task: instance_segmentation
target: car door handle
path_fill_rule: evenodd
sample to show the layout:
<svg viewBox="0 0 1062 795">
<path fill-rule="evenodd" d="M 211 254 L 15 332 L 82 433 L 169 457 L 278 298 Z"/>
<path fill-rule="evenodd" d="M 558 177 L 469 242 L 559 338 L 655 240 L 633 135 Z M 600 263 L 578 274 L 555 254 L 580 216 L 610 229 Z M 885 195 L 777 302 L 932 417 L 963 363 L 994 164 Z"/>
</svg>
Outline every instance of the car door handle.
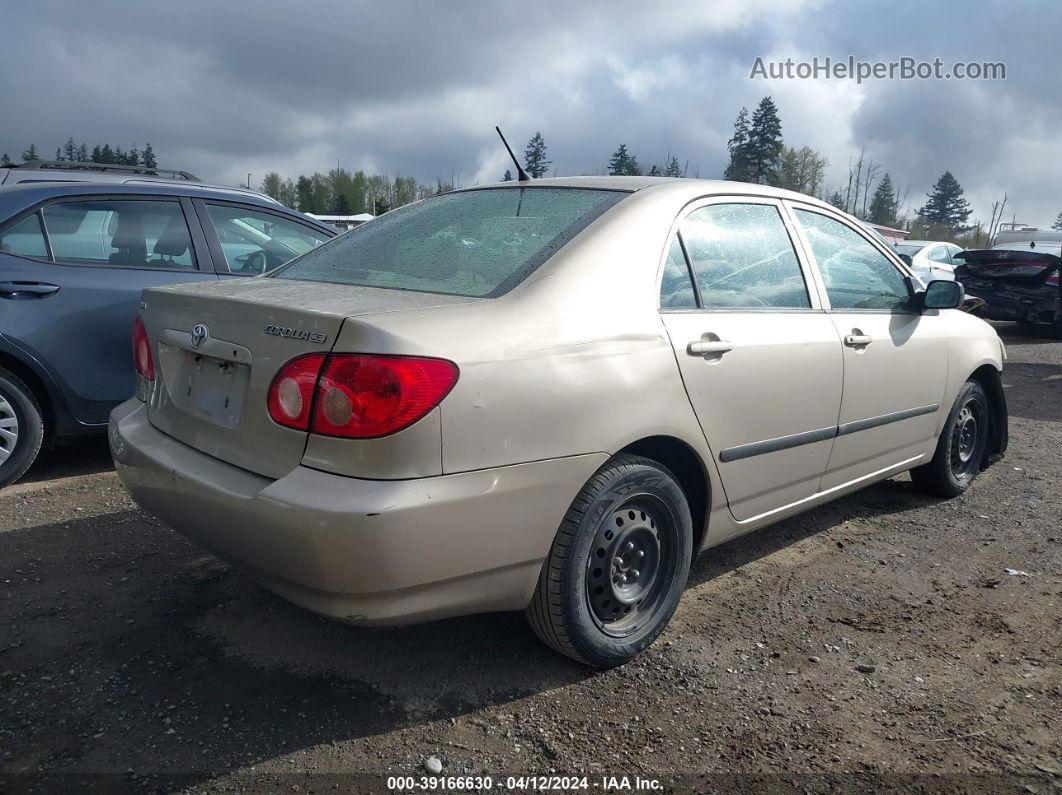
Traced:
<svg viewBox="0 0 1062 795">
<path fill-rule="evenodd" d="M 36 282 L 0 282 L 0 298 L 11 299 L 42 298 L 52 295 L 60 289 L 58 285 Z"/>
<path fill-rule="evenodd" d="M 849 334 L 844 337 L 844 345 L 851 347 L 858 347 L 868 345 L 874 340 L 871 336 L 862 334 Z"/>
<path fill-rule="evenodd" d="M 719 355 L 732 351 L 734 346 L 731 342 L 722 340 L 697 340 L 689 343 L 687 347 L 687 353 L 692 356 L 698 356 Z"/>
</svg>

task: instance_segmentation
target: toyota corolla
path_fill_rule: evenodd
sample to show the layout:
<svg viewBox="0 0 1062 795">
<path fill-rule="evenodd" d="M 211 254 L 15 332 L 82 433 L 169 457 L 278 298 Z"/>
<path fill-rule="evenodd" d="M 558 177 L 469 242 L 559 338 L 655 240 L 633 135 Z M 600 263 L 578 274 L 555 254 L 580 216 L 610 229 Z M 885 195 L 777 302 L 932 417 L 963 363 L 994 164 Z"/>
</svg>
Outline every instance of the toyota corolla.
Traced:
<svg viewBox="0 0 1062 795">
<path fill-rule="evenodd" d="M 291 601 L 334 618 L 365 625 L 399 624 L 484 611 L 524 610 L 534 631 L 555 650 L 595 667 L 623 664 L 654 641 L 676 611 L 693 557 L 716 544 L 908 470 L 915 487 L 942 497 L 957 496 L 1007 448 L 1007 414 L 1000 376 L 1005 351 L 991 326 L 959 310 L 963 288 L 953 281 L 921 284 L 889 248 L 851 217 L 806 196 L 761 186 L 711 181 L 638 178 L 575 178 L 513 182 L 452 192 L 390 212 L 260 278 L 147 289 L 133 330 L 138 394 L 111 414 L 110 439 L 120 476 L 140 506 Z"/>
</svg>

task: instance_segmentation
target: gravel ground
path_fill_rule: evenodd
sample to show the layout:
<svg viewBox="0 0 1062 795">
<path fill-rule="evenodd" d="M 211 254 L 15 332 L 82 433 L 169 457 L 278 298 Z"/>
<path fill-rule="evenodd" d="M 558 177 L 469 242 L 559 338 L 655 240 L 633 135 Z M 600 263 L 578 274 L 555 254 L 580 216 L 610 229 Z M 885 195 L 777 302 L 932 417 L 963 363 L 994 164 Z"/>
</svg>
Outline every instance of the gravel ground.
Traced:
<svg viewBox="0 0 1062 795">
<path fill-rule="evenodd" d="M 592 792 L 609 776 L 653 779 L 666 791 L 807 790 L 1059 791 L 1062 787 L 1062 489 L 1062 344 L 1001 324 L 1010 357 L 1004 376 L 1011 412 L 1011 449 L 1003 462 L 983 473 L 967 496 L 947 503 L 923 497 L 902 476 L 702 555 L 673 624 L 653 648 L 621 669 L 596 673 L 555 655 L 537 643 L 519 615 L 495 614 L 393 631 L 367 630 L 331 623 L 285 603 L 138 511 L 113 474 L 103 442 L 56 452 L 0 498 L 0 790 L 387 791 L 387 775 L 425 775 L 429 756 L 441 762 L 443 775 L 490 775 L 501 786 L 507 775 L 550 774 L 585 776 Z"/>
</svg>

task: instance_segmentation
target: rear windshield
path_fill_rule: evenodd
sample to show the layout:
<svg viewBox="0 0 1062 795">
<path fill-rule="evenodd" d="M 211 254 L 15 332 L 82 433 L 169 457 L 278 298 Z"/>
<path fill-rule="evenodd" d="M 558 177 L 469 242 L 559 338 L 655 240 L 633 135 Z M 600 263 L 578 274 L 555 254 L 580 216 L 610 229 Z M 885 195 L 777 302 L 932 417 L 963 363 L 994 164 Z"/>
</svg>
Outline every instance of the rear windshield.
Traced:
<svg viewBox="0 0 1062 795">
<path fill-rule="evenodd" d="M 310 251 L 269 275 L 273 277 L 480 297 L 501 295 L 514 287 L 593 220 L 628 194 L 624 192 L 584 189 L 528 187 L 472 190 L 445 194 L 394 210 Z"/>
</svg>

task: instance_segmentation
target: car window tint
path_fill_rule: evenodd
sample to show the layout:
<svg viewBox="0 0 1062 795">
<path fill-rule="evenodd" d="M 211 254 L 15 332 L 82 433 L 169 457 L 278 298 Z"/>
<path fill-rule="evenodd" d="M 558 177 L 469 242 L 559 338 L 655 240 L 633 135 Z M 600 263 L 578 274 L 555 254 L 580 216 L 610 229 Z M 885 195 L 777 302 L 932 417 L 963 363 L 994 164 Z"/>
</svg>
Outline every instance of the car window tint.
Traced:
<svg viewBox="0 0 1062 795">
<path fill-rule="evenodd" d="M 55 261 L 66 264 L 169 269 L 195 269 L 195 262 L 188 228 L 179 200 L 144 201 L 136 200 L 87 200 L 50 204 L 43 209 L 46 230 Z"/>
<path fill-rule="evenodd" d="M 692 212 L 683 223 L 681 232 L 694 272 L 704 308 L 810 308 L 810 301 L 798 259 L 778 210 L 770 204 L 711 204 Z"/>
<path fill-rule="evenodd" d="M 471 296 L 500 295 L 515 286 L 595 218 L 628 194 L 622 192 L 565 188 L 513 187 L 452 192 L 404 206 L 358 227 L 305 254 L 278 271 L 274 277 Z"/>
<path fill-rule="evenodd" d="M 677 309 L 681 308 L 696 309 L 697 304 L 688 266 L 678 236 L 673 241 L 666 261 L 661 283 L 660 298 L 660 306 L 664 308 Z"/>
<path fill-rule="evenodd" d="M 257 275 L 277 267 L 310 250 L 330 238 L 318 229 L 278 215 L 235 206 L 207 203 L 207 210 L 218 236 L 230 272 L 245 275 Z"/>
<path fill-rule="evenodd" d="M 0 251 L 20 256 L 47 259 L 47 249 L 38 214 L 34 213 L 4 230 L 0 235 Z"/>
<path fill-rule="evenodd" d="M 895 310 L 903 308 L 909 300 L 909 290 L 902 274 L 884 254 L 851 228 L 829 217 L 797 208 L 795 213 L 805 231 L 824 281 L 831 304 L 834 309 L 882 309 Z"/>
</svg>

